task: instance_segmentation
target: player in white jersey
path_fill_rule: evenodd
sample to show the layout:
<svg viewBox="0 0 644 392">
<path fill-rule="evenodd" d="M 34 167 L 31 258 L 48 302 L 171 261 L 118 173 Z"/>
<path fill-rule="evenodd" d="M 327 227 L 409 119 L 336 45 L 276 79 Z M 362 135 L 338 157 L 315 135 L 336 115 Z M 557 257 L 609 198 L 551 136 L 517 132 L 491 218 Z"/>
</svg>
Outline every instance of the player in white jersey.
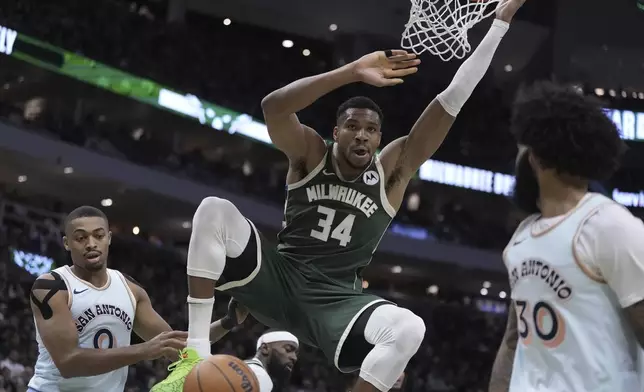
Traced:
<svg viewBox="0 0 644 392">
<path fill-rule="evenodd" d="M 292 334 L 286 331 L 276 330 L 269 330 L 260 336 L 256 344 L 256 355 L 245 362 L 254 373 L 258 380 L 260 389 L 259 392 L 270 392 L 274 390 L 278 391 L 287 389 L 293 368 L 297 361 L 299 342 L 297 338 Z"/>
<path fill-rule="evenodd" d="M 299 339 L 289 332 L 285 331 L 268 330 L 258 340 L 256 346 L 256 355 L 251 359 L 245 361 L 257 378 L 260 388 L 259 392 L 270 392 L 274 389 L 281 390 L 287 386 L 291 373 L 296 362 L 299 346 Z M 248 309 L 232 298 L 228 306 L 228 311 L 225 317 L 211 324 L 210 331 L 210 342 L 217 342 L 233 328 L 242 324 L 249 313 Z"/>
<path fill-rule="evenodd" d="M 93 207 L 82 206 L 70 213 L 65 221 L 64 247 L 70 252 L 73 265 L 58 268 L 38 278 L 31 289 L 31 305 L 36 325 L 39 354 L 34 370 L 34 375 L 29 384 L 29 392 L 84 392 L 92 390 L 103 392 L 123 392 L 128 372 L 128 366 L 137 362 L 161 357 L 178 358 L 178 350 L 184 348 L 187 333 L 171 330 L 170 326 L 156 313 L 145 290 L 132 279 L 116 270 L 108 269 L 106 265 L 111 237 L 107 218 L 103 212 Z M 130 346 L 130 338 L 132 330 L 146 342 Z"/>
<path fill-rule="evenodd" d="M 624 145 L 616 127 L 603 112 L 599 103 L 567 87 L 545 82 L 522 91 L 515 102 L 511 129 L 519 144 L 514 197 L 517 205 L 531 215 L 521 223 L 504 251 L 504 261 L 508 269 L 512 296 L 507 329 L 493 369 L 490 392 L 644 392 L 643 376 L 644 310 L 644 224 L 626 209 L 601 194 L 589 192 L 589 183 L 610 177 L 618 167 Z"/>
</svg>

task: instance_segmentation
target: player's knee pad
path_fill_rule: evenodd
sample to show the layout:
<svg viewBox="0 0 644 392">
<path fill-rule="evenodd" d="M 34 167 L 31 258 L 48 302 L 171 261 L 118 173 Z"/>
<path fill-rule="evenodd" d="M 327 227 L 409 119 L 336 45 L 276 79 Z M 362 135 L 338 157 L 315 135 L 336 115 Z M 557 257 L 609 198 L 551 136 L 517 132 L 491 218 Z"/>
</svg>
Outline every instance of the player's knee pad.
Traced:
<svg viewBox="0 0 644 392">
<path fill-rule="evenodd" d="M 187 262 L 187 271 L 189 276 L 201 277 L 214 280 L 218 280 L 225 266 L 226 256 L 237 257 L 242 253 L 249 240 L 251 232 L 250 224 L 230 201 L 215 197 L 206 197 L 199 205 L 193 217 L 192 232 L 189 247 Z"/>
<path fill-rule="evenodd" d="M 411 358 L 416 352 L 420 346 L 424 337 L 426 328 L 422 319 L 409 310 L 392 305 L 384 305 L 376 308 L 368 321 L 365 330 L 365 337 L 367 341 L 375 346 L 365 359 L 361 367 L 360 377 L 382 391 L 388 391 L 393 386 Z"/>
</svg>

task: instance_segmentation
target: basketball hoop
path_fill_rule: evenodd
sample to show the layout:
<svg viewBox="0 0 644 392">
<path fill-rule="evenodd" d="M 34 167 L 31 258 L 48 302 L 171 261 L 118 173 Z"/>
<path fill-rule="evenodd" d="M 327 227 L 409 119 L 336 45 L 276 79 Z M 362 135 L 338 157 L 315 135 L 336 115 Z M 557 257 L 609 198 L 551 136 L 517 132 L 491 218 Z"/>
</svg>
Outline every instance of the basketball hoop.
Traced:
<svg viewBox="0 0 644 392">
<path fill-rule="evenodd" d="M 468 30 L 481 21 L 494 13 L 498 4 L 504 0 L 411 0 L 412 5 L 409 19 L 402 36 L 401 45 L 404 49 L 408 49 L 419 55 L 427 50 L 432 54 L 438 56 L 444 61 L 448 61 L 454 58 L 463 59 L 471 50 L 471 46 L 468 40 Z"/>
</svg>

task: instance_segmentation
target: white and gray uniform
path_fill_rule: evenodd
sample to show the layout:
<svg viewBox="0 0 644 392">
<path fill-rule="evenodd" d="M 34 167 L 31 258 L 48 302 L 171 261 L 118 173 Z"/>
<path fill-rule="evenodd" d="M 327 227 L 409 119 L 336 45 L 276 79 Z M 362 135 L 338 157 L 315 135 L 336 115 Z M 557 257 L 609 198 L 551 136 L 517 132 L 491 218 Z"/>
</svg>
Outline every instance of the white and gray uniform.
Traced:
<svg viewBox="0 0 644 392">
<path fill-rule="evenodd" d="M 260 360 L 256 358 L 253 358 L 248 360 L 244 361 L 254 373 L 258 381 L 259 385 L 259 392 L 271 392 L 273 388 L 273 383 L 271 378 L 264 366 Z"/>
<path fill-rule="evenodd" d="M 75 322 L 79 341 L 79 348 L 104 349 L 129 346 L 136 309 L 136 300 L 123 275 L 116 270 L 108 269 L 108 281 L 104 286 L 99 288 L 77 277 L 67 265 L 54 270 L 63 278 L 68 290 L 70 311 Z M 104 392 L 123 392 L 128 373 L 127 367 L 96 376 L 71 378 L 63 378 L 43 343 L 39 331 L 35 331 L 39 353 L 34 369 L 34 375 L 28 385 L 30 391 L 41 392 L 86 392 L 90 390 Z"/>
<path fill-rule="evenodd" d="M 644 392 L 643 352 L 622 310 L 644 299 L 644 224 L 627 210 L 610 199 L 598 194 L 589 193 L 566 215 L 544 219 L 537 215 L 527 218 L 518 228 L 504 252 L 504 260 L 508 269 L 513 301 L 517 313 L 519 340 L 514 360 L 510 388 L 510 392 Z"/>
</svg>

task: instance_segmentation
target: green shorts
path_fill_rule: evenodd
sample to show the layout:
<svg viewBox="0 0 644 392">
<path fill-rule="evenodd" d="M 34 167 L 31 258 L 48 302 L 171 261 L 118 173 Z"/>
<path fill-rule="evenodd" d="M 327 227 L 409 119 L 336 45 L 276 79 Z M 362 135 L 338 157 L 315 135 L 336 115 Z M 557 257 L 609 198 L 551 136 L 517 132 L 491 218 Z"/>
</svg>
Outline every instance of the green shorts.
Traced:
<svg viewBox="0 0 644 392">
<path fill-rule="evenodd" d="M 251 223 L 254 233 L 242 255 L 236 258 L 227 258 L 225 269 L 217 285 L 217 290 L 224 291 L 246 306 L 257 320 L 269 327 L 287 330 L 297 336 L 303 343 L 320 348 L 327 358 L 339 369 L 346 372 L 357 370 L 371 346 L 366 342 L 351 342 L 352 351 L 365 351 L 342 356 L 347 360 L 340 360 L 341 351 L 347 340 L 364 339 L 363 330 L 352 332 L 352 328 L 361 315 L 365 315 L 378 306 L 389 302 L 377 296 L 353 290 L 337 283 L 310 265 L 296 262 L 284 257 Z"/>
</svg>

